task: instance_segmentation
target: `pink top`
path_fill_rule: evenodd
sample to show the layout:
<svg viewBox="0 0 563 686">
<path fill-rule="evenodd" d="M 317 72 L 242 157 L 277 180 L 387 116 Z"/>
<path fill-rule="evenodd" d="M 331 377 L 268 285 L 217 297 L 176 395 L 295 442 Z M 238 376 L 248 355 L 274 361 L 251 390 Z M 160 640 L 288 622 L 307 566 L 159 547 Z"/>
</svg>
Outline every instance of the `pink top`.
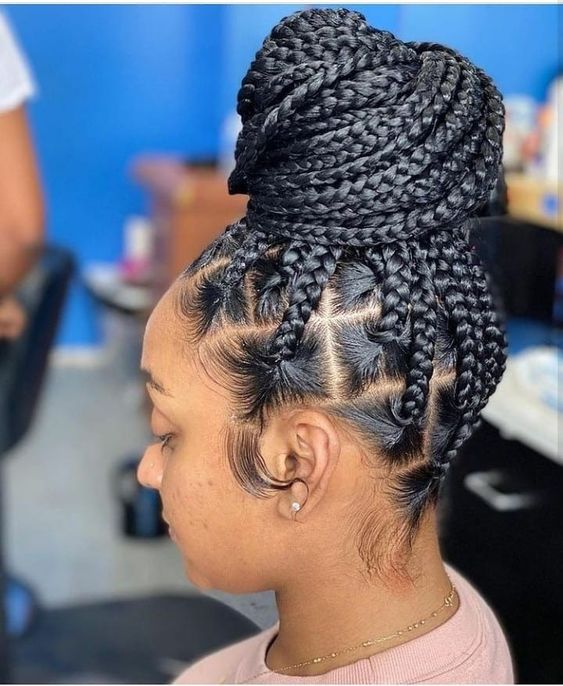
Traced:
<svg viewBox="0 0 563 686">
<path fill-rule="evenodd" d="M 515 684 L 512 654 L 502 628 L 493 611 L 474 587 L 456 570 L 445 562 L 445 567 L 457 589 L 459 596 L 459 608 L 447 621 L 427 633 L 402 644 L 320 675 L 306 677 L 290 676 L 269 670 L 265 663 L 266 649 L 278 630 L 279 620 L 271 627 L 251 637 L 228 646 L 197 660 L 177 677 L 173 684 L 243 683 L 274 684 L 377 684 L 388 683 L 401 684 L 424 683 L 457 684 Z M 253 679 L 256 674 L 264 671 L 268 672 Z"/>
</svg>

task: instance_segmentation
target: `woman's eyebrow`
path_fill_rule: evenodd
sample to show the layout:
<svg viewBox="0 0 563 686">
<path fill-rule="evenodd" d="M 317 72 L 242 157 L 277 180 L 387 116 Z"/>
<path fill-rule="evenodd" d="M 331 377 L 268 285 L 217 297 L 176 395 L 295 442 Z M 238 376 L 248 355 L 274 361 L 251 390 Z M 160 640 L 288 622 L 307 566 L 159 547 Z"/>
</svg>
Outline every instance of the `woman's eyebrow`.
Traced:
<svg viewBox="0 0 563 686">
<path fill-rule="evenodd" d="M 149 369 L 141 368 L 141 372 L 144 376 L 148 385 L 158 392 L 162 394 L 167 396 L 172 397 L 171 393 L 167 391 L 161 383 L 153 377 L 152 373 Z"/>
</svg>

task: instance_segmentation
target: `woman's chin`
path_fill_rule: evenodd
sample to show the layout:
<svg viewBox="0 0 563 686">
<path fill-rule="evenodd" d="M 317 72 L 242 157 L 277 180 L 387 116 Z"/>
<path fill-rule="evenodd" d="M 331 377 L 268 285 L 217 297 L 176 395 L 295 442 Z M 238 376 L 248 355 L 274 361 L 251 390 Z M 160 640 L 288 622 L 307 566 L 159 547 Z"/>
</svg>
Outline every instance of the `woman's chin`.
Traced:
<svg viewBox="0 0 563 686">
<path fill-rule="evenodd" d="M 184 571 L 186 579 L 194 586 L 200 591 L 211 590 L 214 588 L 205 578 L 197 574 L 190 563 L 185 558 L 184 565 Z"/>
</svg>

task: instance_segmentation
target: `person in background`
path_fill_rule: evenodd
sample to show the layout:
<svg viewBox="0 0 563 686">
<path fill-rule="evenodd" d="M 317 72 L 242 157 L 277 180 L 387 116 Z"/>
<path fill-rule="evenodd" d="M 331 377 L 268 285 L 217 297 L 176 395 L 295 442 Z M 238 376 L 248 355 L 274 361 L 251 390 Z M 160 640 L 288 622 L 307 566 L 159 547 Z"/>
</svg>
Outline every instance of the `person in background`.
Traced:
<svg viewBox="0 0 563 686">
<path fill-rule="evenodd" d="M 36 91 L 27 63 L 4 14 L 0 11 L 0 338 L 16 338 L 23 330 L 26 320 L 25 311 L 17 299 L 16 290 L 35 263 L 40 254 L 44 240 L 44 203 L 38 167 L 27 118 L 25 103 Z"/>
</svg>

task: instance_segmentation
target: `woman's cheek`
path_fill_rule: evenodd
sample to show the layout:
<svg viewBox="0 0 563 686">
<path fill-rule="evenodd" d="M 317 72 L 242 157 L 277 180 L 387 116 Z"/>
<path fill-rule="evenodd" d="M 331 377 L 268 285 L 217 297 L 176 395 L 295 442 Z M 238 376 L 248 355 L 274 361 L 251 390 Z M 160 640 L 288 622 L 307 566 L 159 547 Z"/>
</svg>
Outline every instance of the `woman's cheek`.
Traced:
<svg viewBox="0 0 563 686">
<path fill-rule="evenodd" d="M 205 517 L 206 498 L 202 492 L 202 485 L 201 480 L 182 469 L 171 465 L 164 476 L 162 490 L 166 508 L 169 515 L 169 520 L 179 535 L 182 530 L 193 530 L 199 517 Z"/>
</svg>

